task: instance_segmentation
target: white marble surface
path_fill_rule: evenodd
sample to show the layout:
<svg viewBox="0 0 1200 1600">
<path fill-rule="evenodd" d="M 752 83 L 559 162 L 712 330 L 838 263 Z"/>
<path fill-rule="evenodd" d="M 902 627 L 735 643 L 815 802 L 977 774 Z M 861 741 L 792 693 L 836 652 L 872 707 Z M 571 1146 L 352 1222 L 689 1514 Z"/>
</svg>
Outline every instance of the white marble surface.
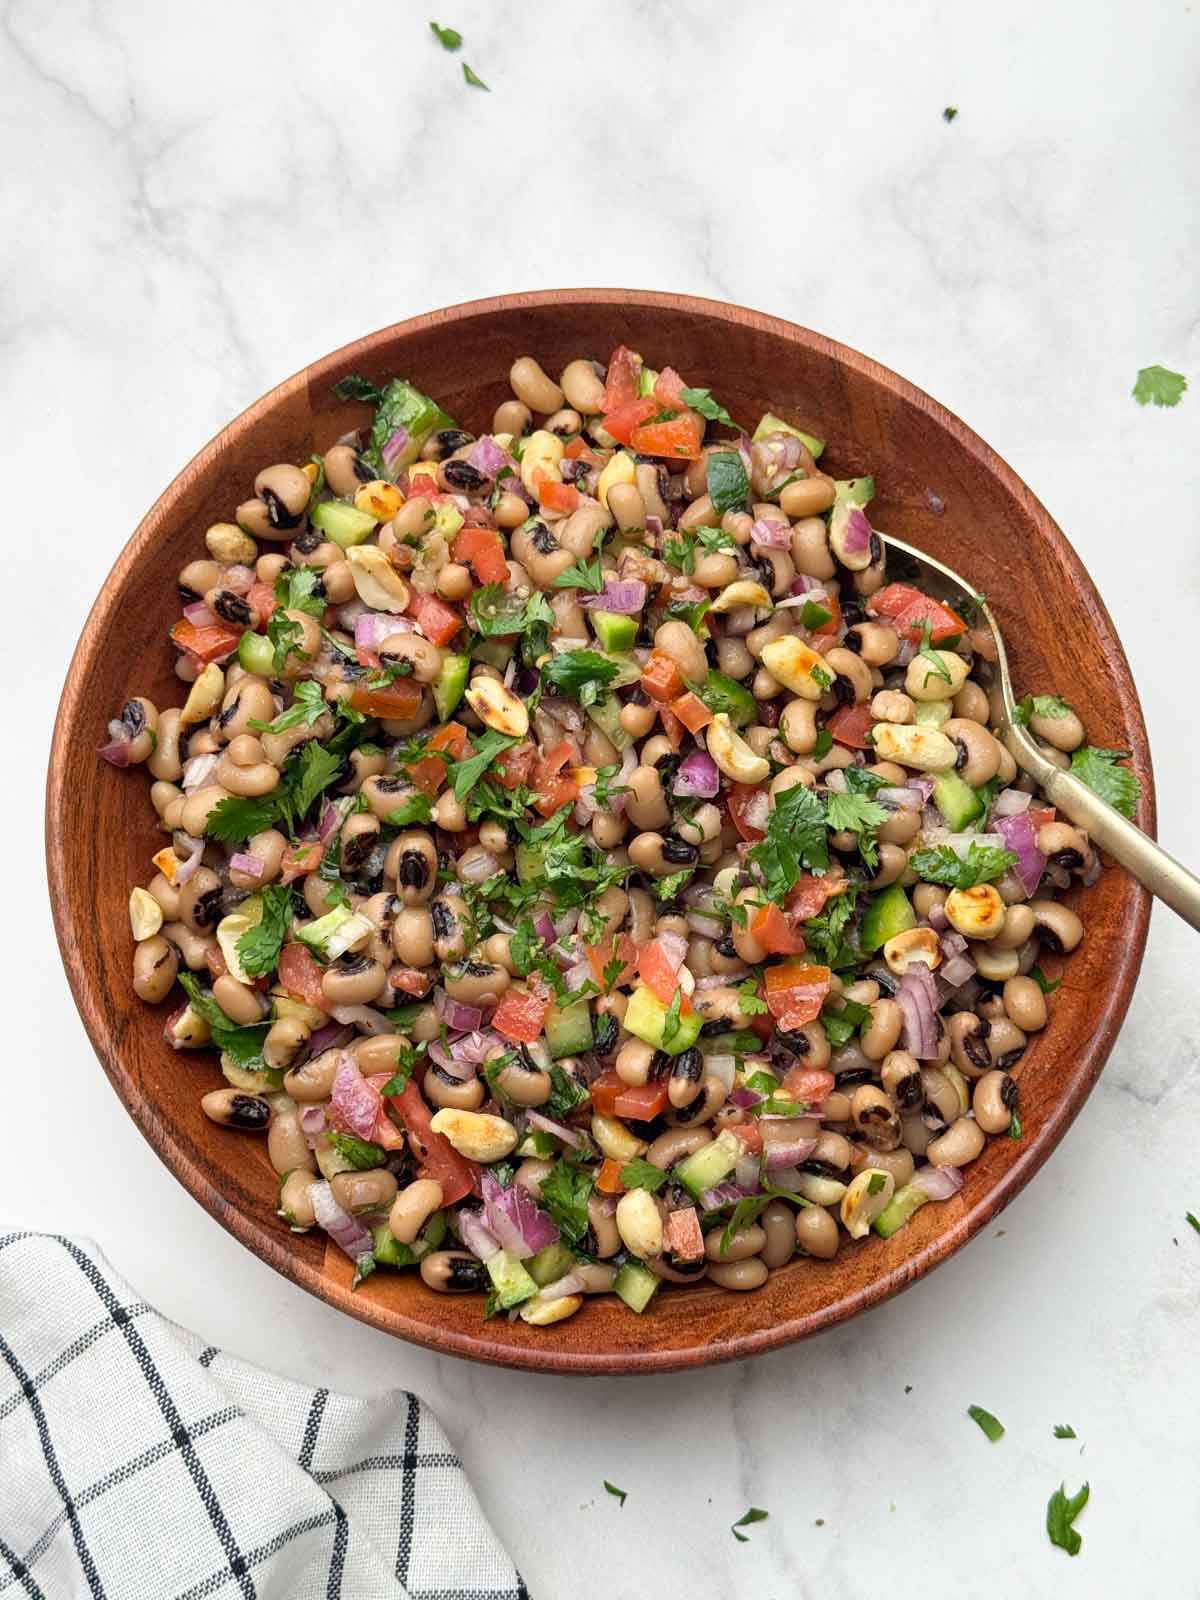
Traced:
<svg viewBox="0 0 1200 1600">
<path fill-rule="evenodd" d="M 621 283 L 721 296 L 801 321 L 872 353 L 944 400 L 1008 458 L 1071 533 L 1118 621 L 1138 678 L 1154 743 L 1163 838 L 1196 862 L 1197 742 L 1180 716 L 1199 589 L 1196 10 L 1187 3 L 846 4 L 509 6 L 458 0 L 447 15 L 492 94 L 468 90 L 415 7 L 380 0 L 169 6 L 138 0 L 0 0 L 0 147 L 5 199 L 0 249 L 0 383 L 8 497 L 5 988 L 9 1019 L 0 1197 L 11 1220 L 91 1232 L 147 1297 L 212 1340 L 281 1370 L 360 1391 L 408 1384 L 435 1404 L 538 1600 L 570 1594 L 792 1597 L 873 1595 L 885 1582 L 966 1596 L 1198 1594 L 1194 1548 L 1200 1242 L 1183 1215 L 1200 1209 L 1197 945 L 1168 912 L 1155 916 L 1141 987 L 1101 1085 L 1054 1159 L 996 1227 L 902 1299 L 818 1341 L 743 1366 L 652 1381 L 566 1381 L 484 1370 L 392 1343 L 295 1290 L 222 1233 L 160 1166 L 110 1092 L 76 1020 L 53 944 L 40 857 L 42 768 L 61 675 L 90 600 L 130 530 L 159 490 L 219 425 L 282 376 L 361 332 L 439 304 L 527 286 Z M 1050 1548 L 1042 1527 L 1048 1493 L 1063 1479 L 1093 1483 L 1079 1560 Z M 1139 410 L 1128 397 L 1137 367 L 1155 360 L 1192 374 L 1193 392 L 1175 412 Z M 1009 1433 L 993 1447 L 963 1415 L 973 1401 L 999 1414 Z M 753 1502 L 772 1514 L 741 1546 L 726 1529 Z M 1052 1439 L 1054 1422 L 1073 1423 L 1083 1448 Z M 601 1489 L 606 1476 L 630 1491 L 623 1511 Z"/>
</svg>

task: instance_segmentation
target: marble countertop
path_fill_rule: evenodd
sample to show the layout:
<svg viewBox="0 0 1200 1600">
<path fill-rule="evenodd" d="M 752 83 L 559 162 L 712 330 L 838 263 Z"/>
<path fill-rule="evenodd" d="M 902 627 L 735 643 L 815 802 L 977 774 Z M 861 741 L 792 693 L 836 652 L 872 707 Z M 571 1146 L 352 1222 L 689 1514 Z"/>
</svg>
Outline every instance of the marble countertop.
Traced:
<svg viewBox="0 0 1200 1600">
<path fill-rule="evenodd" d="M 439 304 L 526 287 L 622 283 L 723 297 L 793 319 L 868 351 L 946 402 L 1006 457 L 1068 530 L 1116 617 L 1140 687 L 1155 753 L 1162 838 L 1194 862 L 1198 745 L 1177 735 L 1200 583 L 1196 251 L 1195 5 L 1015 1 L 1004 9 L 862 0 L 824 14 L 773 0 L 736 13 L 710 1 L 670 10 L 625 0 L 597 9 L 459 0 L 448 16 L 491 94 L 468 88 L 416 9 L 372 0 L 163 6 L 140 0 L 0 0 L 0 123 L 7 223 L 0 241 L 0 385 L 8 487 L 6 861 L 5 986 L 10 1015 L 2 1208 L 12 1222 L 90 1232 L 146 1297 L 211 1341 L 302 1378 L 357 1390 L 411 1386 L 437 1409 L 534 1595 L 817 1597 L 876 1594 L 885 1575 L 965 1596 L 1198 1594 L 1193 1542 L 1200 1246 L 1183 1213 L 1200 1210 L 1200 1014 L 1193 937 L 1165 911 L 1155 915 L 1140 988 L 1101 1084 L 1054 1158 L 998 1223 L 908 1295 L 820 1339 L 744 1365 L 653 1380 L 564 1380 L 487 1370 L 390 1342 L 294 1289 L 225 1235 L 161 1167 L 108 1088 L 74 1014 L 53 942 L 40 856 L 41 780 L 61 676 L 88 606 L 123 542 L 158 491 L 223 422 L 296 367 L 363 332 Z M 1047 1497 L 1062 1479 L 1093 1485 L 1077 1561 L 1050 1547 L 1043 1528 Z M 1140 410 L 1128 394 L 1138 368 L 1155 361 L 1192 374 L 1193 391 L 1175 411 Z M 980 1402 L 1008 1427 L 992 1446 L 964 1415 Z M 740 1545 L 727 1528 L 752 1503 L 771 1513 Z M 605 1477 L 629 1491 L 623 1510 L 602 1490 Z M 1054 1440 L 1056 1422 L 1073 1424 L 1079 1443 Z"/>
</svg>

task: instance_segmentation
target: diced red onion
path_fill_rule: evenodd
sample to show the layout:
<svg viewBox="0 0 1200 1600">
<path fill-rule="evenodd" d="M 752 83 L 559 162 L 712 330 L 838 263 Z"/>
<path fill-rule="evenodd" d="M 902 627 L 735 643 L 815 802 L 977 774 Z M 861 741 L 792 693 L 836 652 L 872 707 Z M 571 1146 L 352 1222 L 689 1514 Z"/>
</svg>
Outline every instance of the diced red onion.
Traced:
<svg viewBox="0 0 1200 1600">
<path fill-rule="evenodd" d="M 559 1240 L 559 1230 L 549 1215 L 540 1209 L 533 1197 L 522 1185 L 514 1184 L 506 1189 L 486 1170 L 482 1178 L 485 1224 L 504 1249 L 519 1259 L 526 1259 Z"/>
<path fill-rule="evenodd" d="M 457 1212 L 457 1218 L 460 1236 L 465 1247 L 479 1259 L 485 1262 L 497 1253 L 501 1247 L 499 1241 L 486 1225 L 483 1211 L 475 1209 L 468 1209 Z"/>
<path fill-rule="evenodd" d="M 500 864 L 497 858 L 488 851 L 480 850 L 467 864 L 460 869 L 459 875 L 463 882 L 480 883 L 496 875 L 500 870 Z"/>
<path fill-rule="evenodd" d="M 657 940 L 673 970 L 677 973 L 686 958 L 688 946 L 688 942 L 685 936 L 671 931 L 667 931 L 657 936 Z"/>
<path fill-rule="evenodd" d="M 183 614 L 187 621 L 197 628 L 204 628 L 217 625 L 218 620 L 205 603 L 201 602 L 193 602 L 182 607 Z"/>
<path fill-rule="evenodd" d="M 592 969 L 589 961 L 585 960 L 573 965 L 566 969 L 563 979 L 566 990 L 570 993 L 575 993 L 582 989 L 592 977 Z"/>
<path fill-rule="evenodd" d="M 880 803 L 891 807 L 912 810 L 921 810 L 923 802 L 921 794 L 907 785 L 902 787 L 889 786 L 878 790 L 873 797 Z M 828 780 L 834 774 L 826 774 Z"/>
<path fill-rule="evenodd" d="M 930 1200 L 943 1201 L 951 1198 L 963 1188 L 964 1176 L 961 1170 L 952 1166 L 938 1167 L 926 1165 L 917 1169 L 910 1181 L 912 1185 L 926 1194 Z"/>
<path fill-rule="evenodd" d="M 760 518 L 753 522 L 751 533 L 752 541 L 762 547 L 784 549 L 791 548 L 792 530 L 789 522 L 772 519 Z"/>
<path fill-rule="evenodd" d="M 846 517 L 843 543 L 846 554 L 859 554 L 869 549 L 872 529 L 866 514 L 860 507 L 850 507 Z"/>
<path fill-rule="evenodd" d="M 454 1040 L 452 1046 L 455 1054 L 477 1067 L 487 1060 L 491 1052 L 498 1047 L 504 1048 L 505 1042 L 498 1034 L 491 1030 L 486 1029 L 472 1031 Z"/>
<path fill-rule="evenodd" d="M 429 1059 L 447 1075 L 459 1082 L 466 1082 L 477 1076 L 477 1064 L 453 1053 L 450 1048 L 439 1040 L 429 1041 L 427 1052 Z"/>
<path fill-rule="evenodd" d="M 174 887 L 187 883 L 200 866 L 205 848 L 205 839 L 184 835 L 190 854 L 176 867 L 172 883 Z"/>
<path fill-rule="evenodd" d="M 930 969 L 917 961 L 901 980 L 896 996 L 903 1013 L 902 1047 L 921 1060 L 933 1060 L 938 1055 L 938 1038 L 936 1018 L 936 989 Z"/>
<path fill-rule="evenodd" d="M 328 1049 L 342 1045 L 353 1037 L 353 1029 L 347 1025 L 339 1022 L 335 1019 L 312 1033 L 308 1041 L 310 1059 L 314 1058 Z"/>
<path fill-rule="evenodd" d="M 537 935 L 548 947 L 556 941 L 557 935 L 553 921 L 548 912 L 542 911 L 534 920 L 534 928 Z"/>
<path fill-rule="evenodd" d="M 574 932 L 579 922 L 581 914 L 580 908 L 574 907 L 555 918 L 553 923 L 556 939 L 564 939 Z"/>
<path fill-rule="evenodd" d="M 363 1077 L 355 1057 L 347 1051 L 340 1057 L 332 1085 L 331 1108 L 344 1128 L 364 1139 L 372 1139 L 381 1105 L 379 1091 Z"/>
<path fill-rule="evenodd" d="M 381 1012 L 362 1004 L 334 1006 L 330 1013 L 338 1023 L 355 1027 L 359 1032 L 368 1036 L 378 1036 L 395 1032 L 394 1027 Z"/>
<path fill-rule="evenodd" d="M 930 510 L 934 515 L 939 517 L 943 515 L 945 510 L 945 504 L 942 498 L 931 489 L 927 489 L 925 493 L 926 502 Z"/>
<path fill-rule="evenodd" d="M 494 478 L 501 468 L 507 464 L 513 470 L 516 464 L 498 444 L 492 436 L 484 435 L 477 439 L 466 458 L 469 464 L 490 478 Z"/>
<path fill-rule="evenodd" d="M 797 1166 L 810 1157 L 816 1148 L 817 1141 L 814 1137 L 807 1139 L 790 1139 L 785 1142 L 764 1144 L 764 1155 L 766 1168 L 770 1171 Z"/>
<path fill-rule="evenodd" d="M 734 1169 L 733 1180 L 742 1190 L 755 1191 L 761 1187 L 760 1161 L 757 1154 L 745 1154 L 739 1158 Z"/>
<path fill-rule="evenodd" d="M 732 1090 L 736 1071 L 737 1059 L 733 1054 L 714 1054 L 704 1055 L 703 1076 L 718 1078 L 722 1083 L 728 1095 Z"/>
<path fill-rule="evenodd" d="M 646 602 L 647 585 L 639 580 L 622 580 L 609 578 L 599 593 L 583 595 L 579 602 L 585 609 L 598 609 L 619 614 L 634 615 L 641 612 Z"/>
<path fill-rule="evenodd" d="M 222 578 L 223 586 L 236 594 L 246 594 L 257 580 L 256 572 L 246 565 L 234 564 L 225 569 Z"/>
<path fill-rule="evenodd" d="M 991 812 L 992 818 L 1020 815 L 1028 810 L 1032 802 L 1032 794 L 1017 788 L 1006 788 L 996 796 Z"/>
<path fill-rule="evenodd" d="M 700 1198 L 700 1204 L 703 1210 L 714 1210 L 736 1202 L 746 1196 L 741 1186 L 735 1182 L 727 1180 L 722 1183 L 702 1191 Z"/>
<path fill-rule="evenodd" d="M 817 592 L 827 597 L 828 591 L 824 582 L 805 574 L 799 574 L 792 582 L 789 593 L 793 597 L 815 596 Z"/>
<path fill-rule="evenodd" d="M 315 1150 L 323 1141 L 326 1125 L 326 1114 L 324 1105 L 310 1105 L 301 1108 L 299 1118 L 301 1129 L 310 1148 Z"/>
<path fill-rule="evenodd" d="M 965 953 L 967 946 L 967 940 L 957 931 L 952 931 L 941 932 L 939 942 L 943 957 L 948 960 L 955 956 Z"/>
<path fill-rule="evenodd" d="M 213 779 L 220 758 L 214 752 L 193 757 L 185 763 L 182 773 L 182 786 L 185 792 L 189 794 L 210 783 Z"/>
<path fill-rule="evenodd" d="M 716 941 L 723 937 L 725 931 L 724 924 L 719 919 L 707 916 L 701 913 L 690 912 L 686 915 L 689 929 L 700 937 L 706 938 Z"/>
<path fill-rule="evenodd" d="M 770 814 L 769 796 L 766 790 L 760 789 L 743 810 L 742 819 L 745 825 L 760 832 L 766 832 Z"/>
<path fill-rule="evenodd" d="M 336 804 L 326 800 L 322 809 L 317 829 L 317 839 L 323 846 L 327 845 L 332 836 L 337 832 L 343 821 L 343 814 Z"/>
<path fill-rule="evenodd" d="M 238 852 L 231 857 L 229 863 L 230 869 L 260 880 L 265 870 L 265 862 L 261 858 L 245 852 Z"/>
<path fill-rule="evenodd" d="M 664 529 L 662 520 L 655 515 L 649 513 L 645 518 L 645 531 L 653 537 L 658 537 L 662 535 Z"/>
<path fill-rule="evenodd" d="M 697 979 L 695 985 L 696 993 L 719 987 L 727 987 L 732 983 L 739 982 L 746 969 L 742 967 L 735 971 L 731 971 L 721 975 L 711 975 Z"/>
<path fill-rule="evenodd" d="M 354 623 L 355 641 L 356 647 L 376 652 L 387 638 L 400 634 L 412 634 L 415 630 L 415 624 L 408 618 L 372 612 L 367 612 L 357 617 Z"/>
<path fill-rule="evenodd" d="M 360 1220 L 343 1209 L 337 1201 L 328 1182 L 323 1181 L 310 1186 L 309 1194 L 316 1222 L 352 1260 L 371 1250 L 373 1243 L 371 1233 Z"/>
<path fill-rule="evenodd" d="M 388 473 L 392 474 L 399 458 L 408 445 L 410 436 L 407 427 L 399 424 L 385 439 L 380 451 L 382 461 Z"/>
<path fill-rule="evenodd" d="M 113 719 L 108 723 L 109 742 L 98 749 L 98 753 L 101 759 L 118 768 L 127 768 L 130 764 L 130 752 L 133 736 L 124 722 L 119 719 Z"/>
<path fill-rule="evenodd" d="M 996 819 L 995 825 L 1004 845 L 1018 855 L 1013 870 L 1023 885 L 1027 894 L 1033 896 L 1046 868 L 1046 858 L 1037 845 L 1037 834 L 1027 813 L 1013 816 L 1007 816 Z"/>
<path fill-rule="evenodd" d="M 450 997 L 440 985 L 433 993 L 433 1003 L 439 1020 L 443 1021 L 449 1030 L 468 1033 L 481 1027 L 484 1014 L 480 1008 L 466 1004 Z"/>
<path fill-rule="evenodd" d="M 530 1125 L 550 1134 L 573 1147 L 580 1147 L 585 1140 L 581 1133 L 532 1109 L 528 1114 L 528 1121 Z"/>
<path fill-rule="evenodd" d="M 672 793 L 678 797 L 712 799 L 718 794 L 720 786 L 720 774 L 714 759 L 704 751 L 694 751 L 686 757 L 679 767 L 672 785 Z"/>
<path fill-rule="evenodd" d="M 920 796 L 922 803 L 927 803 L 931 798 L 935 784 L 935 779 L 921 776 L 910 778 L 906 783 L 905 787 L 916 792 Z"/>
<path fill-rule="evenodd" d="M 939 972 L 939 977 L 949 989 L 957 989 L 974 977 L 977 970 L 973 961 L 967 955 L 956 955 L 944 963 Z"/>
<path fill-rule="evenodd" d="M 748 435 L 741 433 L 737 442 L 737 448 L 747 474 L 752 473 L 753 463 L 751 441 Z"/>
<path fill-rule="evenodd" d="M 915 657 L 919 648 L 918 644 L 907 638 L 902 638 L 899 642 L 896 654 L 893 658 L 891 665 L 895 667 L 906 667 Z"/>
</svg>

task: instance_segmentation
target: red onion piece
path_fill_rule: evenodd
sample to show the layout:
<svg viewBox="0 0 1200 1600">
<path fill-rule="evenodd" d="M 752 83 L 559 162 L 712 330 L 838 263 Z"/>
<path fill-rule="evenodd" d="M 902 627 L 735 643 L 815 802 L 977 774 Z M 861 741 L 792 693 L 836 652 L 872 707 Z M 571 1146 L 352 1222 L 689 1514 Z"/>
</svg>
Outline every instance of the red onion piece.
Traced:
<svg viewBox="0 0 1200 1600">
<path fill-rule="evenodd" d="M 187 761 L 183 768 L 182 777 L 182 786 L 185 792 L 189 794 L 212 782 L 220 757 L 211 753 L 193 757 Z"/>
<path fill-rule="evenodd" d="M 705 1054 L 703 1076 L 718 1078 L 725 1087 L 727 1095 L 732 1092 L 737 1062 L 736 1057 L 731 1054 L 714 1054 Z"/>
<path fill-rule="evenodd" d="M 949 926 L 948 919 L 943 905 L 933 904 L 931 908 L 927 919 L 929 925 L 936 931 L 940 933 Z"/>
<path fill-rule="evenodd" d="M 364 1139 L 372 1139 L 381 1105 L 379 1093 L 362 1075 L 355 1058 L 347 1051 L 342 1054 L 334 1077 L 330 1102 L 332 1111 L 342 1127 Z"/>
<path fill-rule="evenodd" d="M 380 451 L 381 458 L 388 473 L 392 474 L 399 458 L 408 445 L 410 437 L 408 429 L 402 425 L 394 428 L 384 441 Z"/>
<path fill-rule="evenodd" d="M 701 1209 L 714 1210 L 729 1204 L 733 1204 L 745 1197 L 745 1192 L 740 1185 L 735 1182 L 727 1180 L 720 1184 L 702 1191 L 700 1198 Z"/>
<path fill-rule="evenodd" d="M 723 923 L 719 919 L 707 916 L 702 913 L 690 912 L 686 915 L 689 929 L 700 937 L 707 938 L 716 941 L 724 936 L 725 928 Z"/>
<path fill-rule="evenodd" d="M 819 591 L 821 595 L 828 595 L 825 583 L 813 577 L 801 573 L 792 582 L 789 593 L 793 597 L 798 597 L 814 595 Z"/>
<path fill-rule="evenodd" d="M 582 989 L 593 976 L 590 962 L 585 959 L 567 968 L 563 975 L 563 979 L 566 990 L 570 993 L 575 993 Z"/>
<path fill-rule="evenodd" d="M 857 554 L 868 550 L 872 531 L 868 518 L 860 507 L 852 507 L 847 511 L 843 544 L 846 554 Z"/>
<path fill-rule="evenodd" d="M 653 537 L 660 537 L 663 533 L 664 529 L 662 520 L 653 514 L 648 514 L 645 519 L 645 531 Z"/>
<path fill-rule="evenodd" d="M 352 1260 L 371 1250 L 373 1244 L 372 1235 L 361 1221 L 343 1209 L 337 1201 L 328 1182 L 318 1182 L 310 1188 L 309 1193 L 317 1223 Z"/>
<path fill-rule="evenodd" d="M 172 883 L 175 888 L 189 881 L 201 864 L 205 846 L 205 839 L 184 835 L 190 853 L 176 868 Z"/>
<path fill-rule="evenodd" d="M 314 1058 L 327 1050 L 347 1043 L 353 1036 L 353 1029 L 340 1022 L 333 1020 L 312 1033 L 308 1042 L 310 1058 Z"/>
<path fill-rule="evenodd" d="M 742 1190 L 753 1191 L 759 1189 L 761 1184 L 759 1156 L 752 1154 L 746 1154 L 739 1158 L 734 1169 L 733 1180 Z"/>
<path fill-rule="evenodd" d="M 641 580 L 621 580 L 609 578 L 601 592 L 580 597 L 580 604 L 587 609 L 599 609 L 619 614 L 634 615 L 642 611 L 646 601 L 648 586 Z"/>
<path fill-rule="evenodd" d="M 130 753 L 132 738 L 127 728 L 119 722 L 110 723 L 110 741 L 97 749 L 100 758 L 117 768 L 127 768 L 130 764 Z M 112 737 L 113 726 L 120 728 L 121 732 Z"/>
<path fill-rule="evenodd" d="M 442 987 L 438 986 L 434 991 L 433 998 L 434 1007 L 439 1019 L 444 1022 L 450 1031 L 469 1033 L 481 1027 L 483 1016 L 482 1009 L 458 1001 L 449 996 Z"/>
<path fill-rule="evenodd" d="M 465 1209 L 456 1213 L 460 1235 L 464 1246 L 481 1260 L 485 1262 L 497 1253 L 501 1247 L 499 1241 L 486 1225 L 483 1211 L 478 1209 Z"/>
<path fill-rule="evenodd" d="M 1043 873 L 1046 869 L 1046 858 L 1037 845 L 1037 835 L 1029 816 L 1023 813 L 1015 816 L 1007 816 L 996 819 L 995 826 L 1005 846 L 1016 853 L 1017 859 L 1013 869 L 1025 889 L 1027 896 L 1035 893 Z"/>
<path fill-rule="evenodd" d="M 473 883 L 480 883 L 496 875 L 500 868 L 500 864 L 496 857 L 489 852 L 481 850 L 460 872 L 460 876 L 463 881 Z"/>
<path fill-rule="evenodd" d="M 485 435 L 477 439 L 466 458 L 469 464 L 490 478 L 494 478 L 503 466 L 507 465 L 515 476 L 516 470 L 516 463 L 498 444 L 492 436 Z"/>
<path fill-rule="evenodd" d="M 903 787 L 894 787 L 890 786 L 877 790 L 873 798 L 880 803 L 894 808 L 918 810 L 922 807 L 923 799 L 920 793 L 907 785 Z M 834 775 L 830 773 L 826 776 L 830 778 Z"/>
<path fill-rule="evenodd" d="M 460 1082 L 466 1082 L 477 1075 L 476 1064 L 468 1061 L 460 1055 L 455 1055 L 450 1048 L 438 1040 L 428 1043 L 427 1053 L 430 1060 L 447 1075 Z"/>
<path fill-rule="evenodd" d="M 930 1200 L 944 1201 L 951 1198 L 963 1188 L 964 1176 L 961 1170 L 952 1166 L 938 1167 L 927 1165 L 918 1169 L 910 1181 L 912 1185 L 925 1193 Z"/>
<path fill-rule="evenodd" d="M 974 962 L 967 955 L 956 955 L 945 962 L 939 972 L 939 978 L 951 989 L 957 989 L 972 979 L 977 974 Z"/>
<path fill-rule="evenodd" d="M 485 1222 L 489 1230 L 499 1241 L 501 1246 L 519 1259 L 526 1259 L 557 1241 L 560 1236 L 558 1228 L 548 1214 L 540 1209 L 529 1191 L 520 1185 L 514 1184 L 507 1188 L 502 1187 L 492 1175 L 485 1171 L 482 1178 Z"/>
<path fill-rule="evenodd" d="M 751 538 L 754 543 L 765 548 L 790 549 L 793 530 L 788 522 L 771 519 L 759 518 L 752 523 Z"/>
<path fill-rule="evenodd" d="M 927 803 L 931 798 L 935 784 L 935 780 L 927 777 L 913 777 L 908 780 L 905 787 L 915 792 L 920 796 L 922 803 Z"/>
<path fill-rule="evenodd" d="M 343 820 L 343 814 L 336 804 L 325 800 L 317 828 L 317 839 L 323 846 L 327 845 L 332 837 L 339 829 Z"/>
<path fill-rule="evenodd" d="M 667 931 L 657 936 L 657 941 L 673 970 L 677 973 L 686 959 L 688 942 L 685 936 L 671 931 Z"/>
<path fill-rule="evenodd" d="M 194 626 L 198 628 L 203 628 L 217 625 L 218 620 L 204 602 L 194 602 L 182 608 L 184 617 Z"/>
<path fill-rule="evenodd" d="M 760 790 L 743 810 L 743 821 L 745 825 L 760 832 L 766 833 L 770 812 L 769 796 L 766 790 Z"/>
<path fill-rule="evenodd" d="M 790 1139 L 785 1142 L 764 1144 L 765 1165 L 769 1171 L 796 1166 L 810 1157 L 816 1148 L 817 1139 Z"/>
<path fill-rule="evenodd" d="M 222 580 L 224 587 L 238 594 L 246 594 L 257 580 L 257 576 L 254 570 L 247 566 L 239 564 L 230 565 L 225 571 Z"/>
<path fill-rule="evenodd" d="M 764 1097 L 760 1092 L 743 1087 L 733 1089 L 728 1097 L 729 1103 L 740 1109 L 749 1109 L 761 1102 Z"/>
<path fill-rule="evenodd" d="M 944 958 L 948 960 L 955 956 L 965 953 L 967 946 L 967 940 L 957 931 L 940 932 L 939 944 Z"/>
<path fill-rule="evenodd" d="M 231 857 L 229 863 L 231 870 L 237 871 L 256 879 L 261 879 L 265 870 L 265 862 L 260 858 L 246 852 L 238 852 Z"/>
<path fill-rule="evenodd" d="M 581 1133 L 536 1111 L 531 1110 L 528 1114 L 528 1121 L 530 1125 L 540 1129 L 576 1148 L 580 1147 L 585 1142 Z"/>
<path fill-rule="evenodd" d="M 720 786 L 720 774 L 714 759 L 704 751 L 695 751 L 686 757 L 679 767 L 672 785 L 672 793 L 678 797 L 712 799 L 718 794 Z"/>
<path fill-rule="evenodd" d="M 915 962 L 900 983 L 897 998 L 904 1015 L 901 1046 L 920 1060 L 932 1060 L 938 1054 L 937 1008 L 937 995 L 932 973 L 923 963 Z"/>
<path fill-rule="evenodd" d="M 1030 807 L 1033 797 L 1030 793 L 1016 788 L 1006 788 L 997 795 L 993 804 L 991 814 L 993 819 L 1024 814 Z"/>
<path fill-rule="evenodd" d="M 306 1105 L 301 1109 L 299 1118 L 301 1129 L 310 1148 L 315 1150 L 323 1142 L 326 1125 L 326 1115 L 324 1105 Z"/>
<path fill-rule="evenodd" d="M 331 1016 L 340 1024 L 355 1027 L 359 1032 L 369 1036 L 378 1036 L 395 1032 L 393 1026 L 381 1012 L 365 1005 L 356 1004 L 339 1006 L 332 1008 Z"/>
</svg>

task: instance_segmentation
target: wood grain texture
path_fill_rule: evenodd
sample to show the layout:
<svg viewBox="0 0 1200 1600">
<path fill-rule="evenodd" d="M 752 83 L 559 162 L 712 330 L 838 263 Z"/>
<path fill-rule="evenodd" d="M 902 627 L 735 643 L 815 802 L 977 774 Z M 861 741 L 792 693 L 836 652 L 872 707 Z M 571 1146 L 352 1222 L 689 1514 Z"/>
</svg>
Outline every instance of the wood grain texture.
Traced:
<svg viewBox="0 0 1200 1600">
<path fill-rule="evenodd" d="M 878 490 L 871 519 L 969 575 L 997 609 L 1013 658 L 1018 691 L 1065 692 L 1079 709 L 1092 742 L 1129 749 L 1145 789 L 1138 822 L 1153 831 L 1153 788 L 1145 728 L 1121 643 L 1084 567 L 1043 507 L 997 455 L 933 399 L 861 354 L 794 325 L 740 308 L 682 296 L 614 289 L 520 294 L 441 310 L 373 334 L 303 370 L 253 405 L 200 452 L 151 509 L 120 556 L 85 625 L 63 689 L 48 780 L 46 838 L 50 887 L 61 954 L 82 1019 L 109 1079 L 158 1155 L 218 1221 L 271 1265 L 320 1297 L 381 1329 L 439 1351 L 542 1371 L 597 1373 L 660 1371 L 749 1356 L 825 1329 L 896 1294 L 958 1249 L 1020 1191 L 1055 1148 L 1094 1085 L 1124 1016 L 1142 957 L 1150 906 L 1148 894 L 1116 869 L 1074 901 L 1085 919 L 1086 940 L 1062 969 L 1049 1024 L 1019 1064 L 1023 1140 L 992 1139 L 954 1201 L 926 1207 L 893 1239 L 844 1247 L 837 1261 L 796 1260 L 753 1295 L 670 1287 L 640 1319 L 611 1298 L 591 1302 L 572 1320 L 545 1330 L 481 1317 L 480 1297 L 436 1296 L 414 1274 L 379 1273 L 352 1293 L 349 1262 L 316 1235 L 292 1236 L 274 1214 L 276 1183 L 261 1141 L 213 1126 L 199 1110 L 200 1093 L 222 1081 L 213 1056 L 177 1054 L 161 1040 L 164 1010 L 144 1007 L 132 994 L 127 898 L 159 844 L 144 776 L 115 771 L 95 759 L 109 717 L 132 692 L 168 705 L 182 700 L 165 635 L 179 566 L 203 551 L 203 531 L 249 494 L 255 471 L 274 460 L 302 460 L 369 418 L 368 407 L 335 401 L 331 386 L 345 373 L 408 376 L 472 429 L 486 428 L 515 354 L 533 353 L 553 375 L 580 353 L 604 357 L 621 341 L 707 385 L 738 418 L 752 422 L 767 406 L 829 439 L 824 464 L 838 477 L 872 472 Z"/>
</svg>

